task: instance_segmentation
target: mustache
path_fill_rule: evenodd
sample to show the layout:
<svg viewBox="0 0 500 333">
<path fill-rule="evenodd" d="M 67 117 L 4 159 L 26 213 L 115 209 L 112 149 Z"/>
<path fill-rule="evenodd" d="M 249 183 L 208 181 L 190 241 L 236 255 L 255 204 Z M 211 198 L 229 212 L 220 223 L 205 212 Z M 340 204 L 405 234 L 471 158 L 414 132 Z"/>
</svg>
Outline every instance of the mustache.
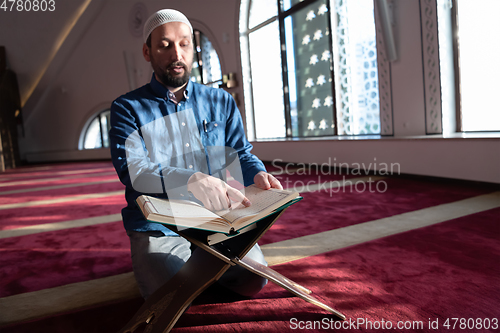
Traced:
<svg viewBox="0 0 500 333">
<path fill-rule="evenodd" d="M 174 62 L 170 64 L 167 68 L 169 69 L 175 67 L 183 67 L 186 71 L 187 69 L 187 65 L 184 63 L 180 61 L 176 61 L 178 62 Z"/>
</svg>

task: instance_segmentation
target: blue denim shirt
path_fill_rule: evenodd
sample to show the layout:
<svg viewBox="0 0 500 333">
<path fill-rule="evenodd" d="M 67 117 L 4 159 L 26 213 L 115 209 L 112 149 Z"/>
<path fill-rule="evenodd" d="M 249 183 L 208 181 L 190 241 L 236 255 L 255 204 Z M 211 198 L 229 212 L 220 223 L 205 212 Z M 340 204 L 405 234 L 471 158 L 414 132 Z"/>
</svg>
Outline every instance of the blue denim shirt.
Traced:
<svg viewBox="0 0 500 333">
<path fill-rule="evenodd" d="M 186 187 L 189 176 L 199 171 L 207 174 L 218 175 L 224 180 L 226 168 L 231 170 L 231 175 L 239 173 L 245 186 L 252 184 L 254 176 L 260 171 L 265 171 L 264 165 L 257 157 L 250 153 L 252 146 L 246 139 L 240 113 L 232 96 L 224 90 L 211 88 L 189 81 L 182 100 L 177 104 L 169 98 L 169 92 L 162 84 L 158 82 L 153 74 L 151 82 L 116 99 L 111 105 L 111 128 L 109 133 L 112 161 L 120 180 L 126 186 L 125 195 L 128 204 L 122 211 L 123 222 L 126 230 L 143 231 L 160 231 L 167 235 L 175 234 L 163 225 L 146 221 L 135 203 L 135 199 L 142 194 L 146 194 L 164 198 L 187 198 L 189 194 Z M 232 165 L 232 169 L 227 166 Z"/>
</svg>

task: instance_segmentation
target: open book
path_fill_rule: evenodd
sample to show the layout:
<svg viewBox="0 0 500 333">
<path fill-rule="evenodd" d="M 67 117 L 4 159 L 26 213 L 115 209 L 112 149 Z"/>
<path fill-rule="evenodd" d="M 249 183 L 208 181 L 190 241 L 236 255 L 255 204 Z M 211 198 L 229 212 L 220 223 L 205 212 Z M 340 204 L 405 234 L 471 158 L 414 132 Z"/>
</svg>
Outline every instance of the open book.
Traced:
<svg viewBox="0 0 500 333">
<path fill-rule="evenodd" d="M 136 201 L 143 214 L 148 221 L 161 223 L 175 226 L 179 229 L 186 228 L 193 228 L 232 235 L 236 234 L 247 227 L 275 211 L 279 210 L 299 200 L 299 193 L 275 189 L 263 190 L 253 185 L 245 188 L 244 194 L 252 203 L 251 207 L 246 207 L 240 204 L 237 207 L 226 210 L 213 212 L 194 202 L 185 200 L 166 200 L 144 195 L 139 196 Z"/>
</svg>

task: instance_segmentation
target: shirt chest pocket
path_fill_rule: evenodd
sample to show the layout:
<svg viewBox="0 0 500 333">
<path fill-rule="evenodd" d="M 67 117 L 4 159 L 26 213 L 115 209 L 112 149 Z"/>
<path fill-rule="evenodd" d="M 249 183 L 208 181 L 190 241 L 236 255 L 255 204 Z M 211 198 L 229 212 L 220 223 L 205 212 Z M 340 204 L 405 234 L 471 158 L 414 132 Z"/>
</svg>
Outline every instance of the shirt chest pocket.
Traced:
<svg viewBox="0 0 500 333">
<path fill-rule="evenodd" d="M 204 132 L 205 146 L 225 146 L 225 123 L 218 121 L 214 121 L 206 123 L 206 128 Z"/>
</svg>

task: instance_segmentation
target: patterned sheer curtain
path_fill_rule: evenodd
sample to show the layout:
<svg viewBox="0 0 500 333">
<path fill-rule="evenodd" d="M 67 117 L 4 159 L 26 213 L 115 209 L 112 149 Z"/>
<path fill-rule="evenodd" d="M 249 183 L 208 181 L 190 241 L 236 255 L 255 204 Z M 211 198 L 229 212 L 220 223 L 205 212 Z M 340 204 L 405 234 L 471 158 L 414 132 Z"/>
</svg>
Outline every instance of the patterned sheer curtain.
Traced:
<svg viewBox="0 0 500 333">
<path fill-rule="evenodd" d="M 377 57 L 375 28 L 373 0 L 333 0 L 335 10 L 332 14 L 332 20 L 335 27 L 335 34 L 332 35 L 334 51 L 335 74 L 336 78 L 335 82 L 337 101 L 338 135 L 380 134 L 380 113 L 378 80 Z"/>
<path fill-rule="evenodd" d="M 289 95 L 292 135 L 296 137 L 325 136 L 335 134 L 335 121 L 333 109 L 334 102 L 332 85 L 333 81 L 331 57 L 329 18 L 329 9 L 325 0 L 313 2 L 288 16 L 284 20 L 287 62 Z"/>
</svg>

